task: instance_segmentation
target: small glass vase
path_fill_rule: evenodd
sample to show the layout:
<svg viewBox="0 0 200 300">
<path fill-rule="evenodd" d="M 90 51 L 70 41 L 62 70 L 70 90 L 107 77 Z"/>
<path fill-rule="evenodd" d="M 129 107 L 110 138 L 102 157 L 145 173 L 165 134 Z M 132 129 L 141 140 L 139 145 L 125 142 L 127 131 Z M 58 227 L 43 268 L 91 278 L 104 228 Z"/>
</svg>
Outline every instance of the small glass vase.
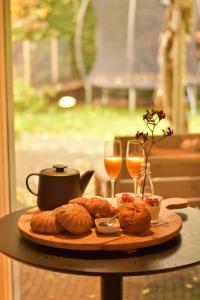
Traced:
<svg viewBox="0 0 200 300">
<path fill-rule="evenodd" d="M 150 196 L 154 195 L 154 187 L 152 182 L 151 173 L 150 163 L 148 162 L 147 164 L 143 163 L 142 162 L 142 167 L 141 167 L 137 181 L 137 195 L 143 198 L 142 199 L 142 200 L 149 197 Z"/>
<path fill-rule="evenodd" d="M 152 182 L 151 173 L 150 163 L 146 163 L 148 164 L 146 166 L 144 162 L 140 171 L 140 172 L 137 183 L 137 193 L 140 199 L 140 201 L 144 201 L 148 206 L 151 214 L 151 223 L 158 223 L 159 221 L 159 217 L 162 197 L 154 194 L 154 187 Z"/>
</svg>

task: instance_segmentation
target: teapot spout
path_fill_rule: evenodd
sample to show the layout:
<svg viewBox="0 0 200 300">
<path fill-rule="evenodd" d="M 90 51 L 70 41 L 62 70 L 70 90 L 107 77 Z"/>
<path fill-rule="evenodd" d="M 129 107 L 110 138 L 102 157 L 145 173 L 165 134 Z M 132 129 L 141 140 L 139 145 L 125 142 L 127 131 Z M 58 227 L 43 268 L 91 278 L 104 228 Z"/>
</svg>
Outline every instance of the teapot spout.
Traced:
<svg viewBox="0 0 200 300">
<path fill-rule="evenodd" d="M 83 194 L 91 178 L 94 173 L 94 170 L 89 170 L 87 171 L 80 176 L 80 186 L 82 194 Z"/>
</svg>

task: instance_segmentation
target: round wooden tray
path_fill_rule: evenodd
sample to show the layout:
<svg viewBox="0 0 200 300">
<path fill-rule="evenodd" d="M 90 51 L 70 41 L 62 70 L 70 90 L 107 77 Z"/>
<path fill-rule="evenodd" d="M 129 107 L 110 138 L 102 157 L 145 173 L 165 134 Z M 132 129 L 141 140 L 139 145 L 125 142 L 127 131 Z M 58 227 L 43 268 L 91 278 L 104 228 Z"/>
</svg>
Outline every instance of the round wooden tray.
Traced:
<svg viewBox="0 0 200 300">
<path fill-rule="evenodd" d="M 175 237 L 180 232 L 182 225 L 182 221 L 181 217 L 169 209 L 182 208 L 187 207 L 187 202 L 185 199 L 177 198 L 172 198 L 163 200 L 158 224 L 152 224 L 150 230 L 140 235 L 128 235 L 122 231 L 111 235 L 100 234 L 94 228 L 88 235 L 76 236 L 68 233 L 51 235 L 52 234 L 41 234 L 35 233 L 31 230 L 30 223 L 31 218 L 38 210 L 35 209 L 27 211 L 27 213 L 21 216 L 18 222 L 18 226 L 22 234 L 28 239 L 36 243 L 52 247 L 76 250 L 109 250 L 113 251 L 117 250 L 130 251 L 134 251 L 139 248 L 157 245 L 167 241 Z"/>
</svg>

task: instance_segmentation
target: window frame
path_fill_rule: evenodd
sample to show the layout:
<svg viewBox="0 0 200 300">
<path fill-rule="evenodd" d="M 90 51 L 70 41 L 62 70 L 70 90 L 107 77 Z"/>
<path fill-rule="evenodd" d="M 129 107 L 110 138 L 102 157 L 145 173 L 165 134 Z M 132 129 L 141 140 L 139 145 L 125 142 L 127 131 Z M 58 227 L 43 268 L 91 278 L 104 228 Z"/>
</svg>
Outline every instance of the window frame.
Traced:
<svg viewBox="0 0 200 300">
<path fill-rule="evenodd" d="M 14 147 L 14 122 L 12 108 L 13 108 L 12 93 L 12 71 L 11 54 L 10 9 L 10 0 L 0 0 L 0 167 L 0 217 L 10 212 L 14 202 L 15 202 L 15 170 Z M 9 300 L 13 299 L 13 292 L 12 269 L 11 259 L 0 253 L 0 299 L 4 299 Z"/>
</svg>

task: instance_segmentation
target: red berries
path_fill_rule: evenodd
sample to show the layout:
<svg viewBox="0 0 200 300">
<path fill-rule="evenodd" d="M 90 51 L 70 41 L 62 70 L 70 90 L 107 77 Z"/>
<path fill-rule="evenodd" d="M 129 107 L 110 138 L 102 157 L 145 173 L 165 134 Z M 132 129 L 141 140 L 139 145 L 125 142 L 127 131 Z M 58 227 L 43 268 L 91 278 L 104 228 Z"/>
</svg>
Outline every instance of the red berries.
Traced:
<svg viewBox="0 0 200 300">
<path fill-rule="evenodd" d="M 149 198 L 151 197 L 147 198 L 146 197 L 145 202 L 150 205 L 155 206 L 159 204 L 159 199 L 157 198 Z"/>
<path fill-rule="evenodd" d="M 123 193 L 121 197 L 123 201 L 130 202 L 132 202 L 134 199 L 134 197 L 127 193 Z"/>
</svg>

